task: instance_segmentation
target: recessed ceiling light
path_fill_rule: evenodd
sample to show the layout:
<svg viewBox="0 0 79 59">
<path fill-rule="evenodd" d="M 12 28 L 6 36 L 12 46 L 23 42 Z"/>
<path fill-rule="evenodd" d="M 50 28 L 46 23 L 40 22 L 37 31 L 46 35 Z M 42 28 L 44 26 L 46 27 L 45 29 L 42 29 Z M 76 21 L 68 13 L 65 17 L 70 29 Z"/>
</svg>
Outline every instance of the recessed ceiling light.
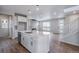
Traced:
<svg viewBox="0 0 79 59">
<path fill-rule="evenodd" d="M 37 6 L 36 10 L 39 11 L 39 8 Z"/>
</svg>

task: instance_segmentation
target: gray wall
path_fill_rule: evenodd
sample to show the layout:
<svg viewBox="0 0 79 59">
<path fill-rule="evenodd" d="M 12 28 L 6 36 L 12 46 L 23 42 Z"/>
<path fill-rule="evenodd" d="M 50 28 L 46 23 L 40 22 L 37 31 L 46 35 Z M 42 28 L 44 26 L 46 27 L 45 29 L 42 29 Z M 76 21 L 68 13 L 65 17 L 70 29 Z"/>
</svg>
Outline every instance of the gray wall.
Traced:
<svg viewBox="0 0 79 59">
<path fill-rule="evenodd" d="M 71 15 L 66 17 L 64 21 L 64 34 L 63 35 L 64 37 L 62 41 L 67 43 L 79 46 L 79 14 L 74 14 L 76 15 Z"/>
</svg>

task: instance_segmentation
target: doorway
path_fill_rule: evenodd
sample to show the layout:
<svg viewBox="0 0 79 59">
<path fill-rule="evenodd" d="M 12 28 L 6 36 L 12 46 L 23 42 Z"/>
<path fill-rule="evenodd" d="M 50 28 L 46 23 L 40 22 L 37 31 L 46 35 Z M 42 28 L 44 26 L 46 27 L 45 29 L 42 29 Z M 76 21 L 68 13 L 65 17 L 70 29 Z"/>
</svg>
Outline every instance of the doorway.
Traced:
<svg viewBox="0 0 79 59">
<path fill-rule="evenodd" d="M 9 27 L 8 16 L 2 15 L 0 15 L 0 37 L 8 37 L 9 35 Z"/>
</svg>

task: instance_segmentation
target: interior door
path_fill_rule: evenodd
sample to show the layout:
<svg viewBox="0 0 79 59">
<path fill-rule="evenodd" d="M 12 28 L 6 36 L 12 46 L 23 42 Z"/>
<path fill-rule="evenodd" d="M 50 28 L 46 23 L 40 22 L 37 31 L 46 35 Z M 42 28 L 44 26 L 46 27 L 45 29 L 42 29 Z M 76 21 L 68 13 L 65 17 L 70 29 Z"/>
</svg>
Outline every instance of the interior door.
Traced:
<svg viewBox="0 0 79 59">
<path fill-rule="evenodd" d="M 9 17 L 0 15 L 0 37 L 7 37 L 9 35 L 8 26 L 8 18 Z"/>
</svg>

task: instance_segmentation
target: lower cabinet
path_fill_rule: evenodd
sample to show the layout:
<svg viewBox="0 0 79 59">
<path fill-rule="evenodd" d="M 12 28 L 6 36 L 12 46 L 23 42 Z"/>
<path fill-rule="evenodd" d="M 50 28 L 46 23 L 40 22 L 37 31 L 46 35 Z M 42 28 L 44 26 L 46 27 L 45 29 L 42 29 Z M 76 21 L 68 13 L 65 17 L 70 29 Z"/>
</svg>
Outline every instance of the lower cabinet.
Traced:
<svg viewBox="0 0 79 59">
<path fill-rule="evenodd" d="M 49 47 L 50 45 L 49 46 L 50 41 L 48 37 L 46 35 L 44 38 L 44 35 L 41 39 L 40 37 L 36 38 L 35 38 L 30 35 L 22 35 L 21 40 L 21 44 L 27 49 L 31 52 L 34 53 L 47 53 L 49 51 Z"/>
<path fill-rule="evenodd" d="M 31 36 L 25 35 L 27 36 L 22 36 L 21 40 L 21 44 L 27 49 L 31 52 L 33 45 L 33 40 Z"/>
</svg>

